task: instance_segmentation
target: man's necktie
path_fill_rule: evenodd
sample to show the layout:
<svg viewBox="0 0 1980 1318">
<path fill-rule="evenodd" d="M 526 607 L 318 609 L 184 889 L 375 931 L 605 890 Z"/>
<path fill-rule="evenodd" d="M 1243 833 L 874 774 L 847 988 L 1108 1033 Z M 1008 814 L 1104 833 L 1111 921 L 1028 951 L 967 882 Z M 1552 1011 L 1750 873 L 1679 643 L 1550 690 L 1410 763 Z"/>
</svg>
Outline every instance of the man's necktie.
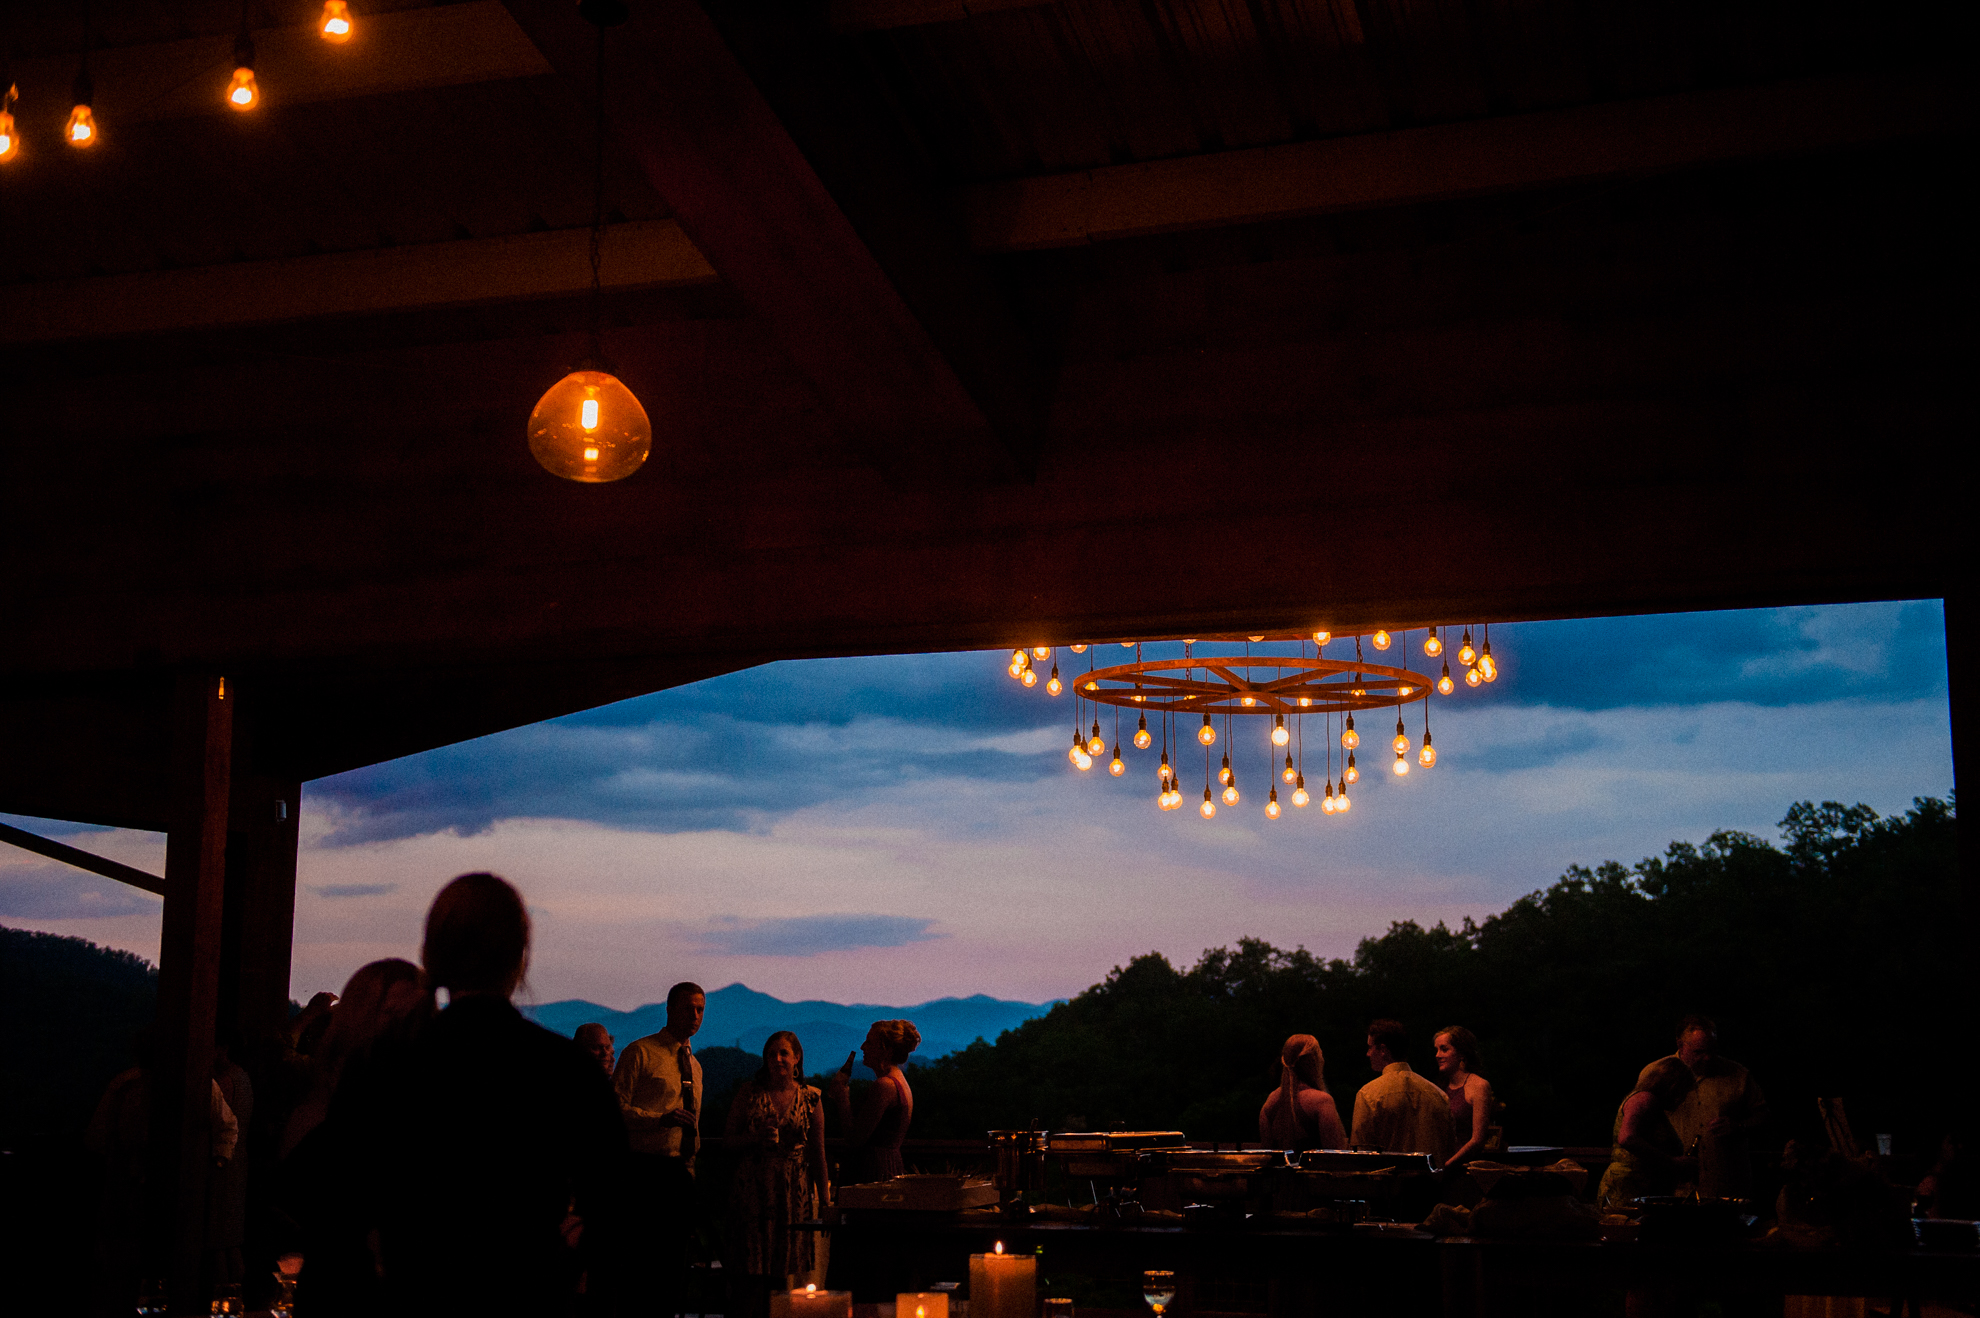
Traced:
<svg viewBox="0 0 1980 1318">
<path fill-rule="evenodd" d="M 677 1065 L 679 1073 L 683 1111 L 692 1117 L 698 1115 L 698 1095 L 693 1078 L 693 1066 L 690 1046 L 684 1042 L 677 1051 Z M 698 1144 L 698 1127 L 687 1127 L 682 1129 L 680 1151 L 682 1158 L 693 1157 Z"/>
</svg>

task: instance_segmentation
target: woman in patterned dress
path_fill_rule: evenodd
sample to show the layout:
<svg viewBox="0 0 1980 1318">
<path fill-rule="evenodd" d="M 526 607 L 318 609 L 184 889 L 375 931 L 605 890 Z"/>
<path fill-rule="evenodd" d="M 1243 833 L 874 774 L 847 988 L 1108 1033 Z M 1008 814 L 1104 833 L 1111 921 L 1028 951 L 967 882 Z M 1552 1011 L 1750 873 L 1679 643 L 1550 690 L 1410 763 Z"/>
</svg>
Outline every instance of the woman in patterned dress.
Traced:
<svg viewBox="0 0 1980 1318">
<path fill-rule="evenodd" d="M 739 1154 L 731 1202 L 730 1265 L 748 1293 L 739 1297 L 741 1313 L 764 1312 L 769 1291 L 799 1284 L 817 1268 L 817 1232 L 793 1230 L 794 1223 L 816 1219 L 829 1198 L 820 1090 L 803 1084 L 803 1050 L 795 1034 L 781 1030 L 765 1040 L 762 1069 L 736 1091 L 729 1108 L 724 1145 Z"/>
</svg>

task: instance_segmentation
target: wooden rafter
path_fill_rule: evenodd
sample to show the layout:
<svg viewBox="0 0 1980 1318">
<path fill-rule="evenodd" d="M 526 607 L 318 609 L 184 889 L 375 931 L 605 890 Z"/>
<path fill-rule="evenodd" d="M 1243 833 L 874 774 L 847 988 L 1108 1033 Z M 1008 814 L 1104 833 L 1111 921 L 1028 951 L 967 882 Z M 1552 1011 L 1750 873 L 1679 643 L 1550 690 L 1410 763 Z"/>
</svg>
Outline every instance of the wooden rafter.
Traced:
<svg viewBox="0 0 1980 1318">
<path fill-rule="evenodd" d="M 0 840 L 60 862 L 162 896 L 165 891 L 165 881 L 162 877 L 4 823 L 0 823 Z"/>
</svg>

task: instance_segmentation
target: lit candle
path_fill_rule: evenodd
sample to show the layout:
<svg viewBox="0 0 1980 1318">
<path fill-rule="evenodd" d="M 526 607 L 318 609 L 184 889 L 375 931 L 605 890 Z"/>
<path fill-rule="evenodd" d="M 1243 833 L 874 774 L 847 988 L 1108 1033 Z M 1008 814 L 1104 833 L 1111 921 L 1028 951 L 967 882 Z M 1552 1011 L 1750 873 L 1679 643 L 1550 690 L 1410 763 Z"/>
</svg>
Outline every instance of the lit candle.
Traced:
<svg viewBox="0 0 1980 1318">
<path fill-rule="evenodd" d="M 944 1292 L 897 1293 L 895 1318 L 949 1318 L 949 1295 Z"/>
<path fill-rule="evenodd" d="M 1037 1260 L 1035 1256 L 1005 1253 L 1002 1242 L 997 1242 L 994 1253 L 970 1255 L 970 1318 L 1036 1318 L 1036 1298 Z"/>
<path fill-rule="evenodd" d="M 797 1290 L 773 1292 L 770 1297 L 770 1318 L 852 1318 L 852 1292 L 821 1290 L 814 1284 Z"/>
</svg>

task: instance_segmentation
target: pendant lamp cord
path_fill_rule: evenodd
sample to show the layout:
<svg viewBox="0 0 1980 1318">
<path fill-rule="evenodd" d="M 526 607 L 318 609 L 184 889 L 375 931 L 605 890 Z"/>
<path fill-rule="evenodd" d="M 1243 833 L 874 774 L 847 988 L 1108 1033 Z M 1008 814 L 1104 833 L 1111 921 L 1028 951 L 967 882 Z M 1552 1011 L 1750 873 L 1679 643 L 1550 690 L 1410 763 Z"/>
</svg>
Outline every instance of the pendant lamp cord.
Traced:
<svg viewBox="0 0 1980 1318">
<path fill-rule="evenodd" d="M 589 248 L 590 276 L 589 340 L 591 358 L 601 359 L 602 297 L 601 269 L 604 220 L 605 70 L 605 26 L 600 24 L 595 26 L 596 42 L 594 105 L 594 204 Z"/>
</svg>

